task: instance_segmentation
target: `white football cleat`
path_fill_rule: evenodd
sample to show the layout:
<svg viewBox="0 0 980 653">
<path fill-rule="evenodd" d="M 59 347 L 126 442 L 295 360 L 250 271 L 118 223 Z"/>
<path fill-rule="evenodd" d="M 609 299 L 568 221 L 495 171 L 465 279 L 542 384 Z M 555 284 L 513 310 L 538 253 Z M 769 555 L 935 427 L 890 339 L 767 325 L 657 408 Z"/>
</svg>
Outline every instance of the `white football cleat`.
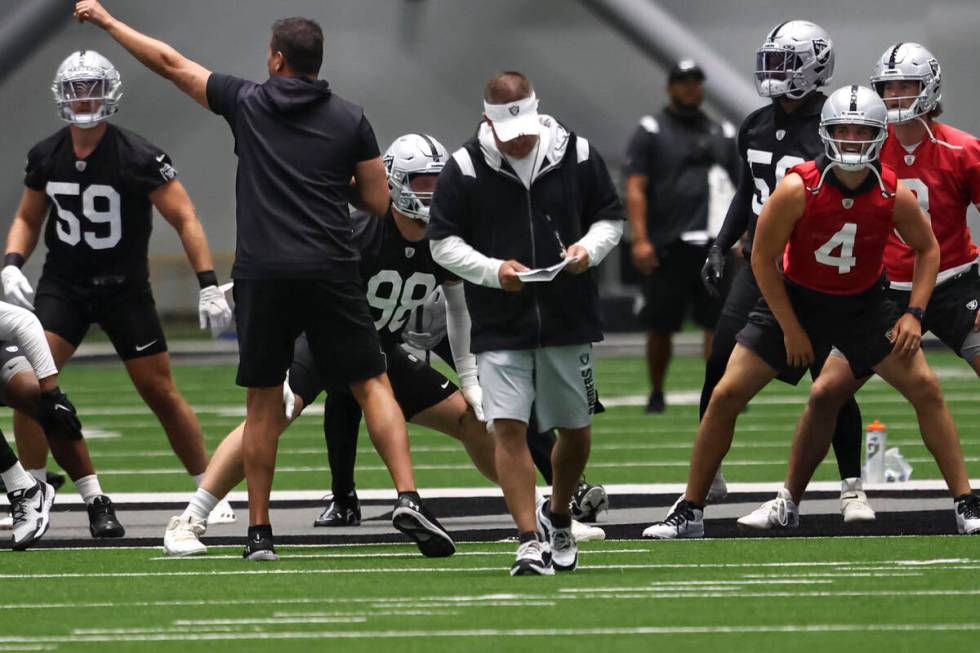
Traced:
<svg viewBox="0 0 980 653">
<path fill-rule="evenodd" d="M 957 528 L 958 533 L 971 535 L 980 534 L 980 497 L 971 493 L 954 499 L 954 510 L 956 518 Z"/>
<path fill-rule="evenodd" d="M 577 542 L 598 541 L 602 541 L 606 539 L 606 533 L 602 528 L 585 524 L 573 519 L 571 529 L 572 535 Z"/>
<path fill-rule="evenodd" d="M 555 526 L 552 522 L 549 507 L 549 501 L 541 501 L 538 505 L 536 513 L 537 523 L 537 529 L 540 537 L 549 544 L 552 565 L 556 571 L 573 571 L 577 565 L 578 548 L 571 525 L 564 528 Z"/>
<path fill-rule="evenodd" d="M 221 499 L 208 516 L 206 525 L 229 524 L 237 522 L 237 515 L 227 499 Z"/>
<path fill-rule="evenodd" d="M 786 488 L 781 488 L 778 492 L 776 498 L 764 503 L 754 511 L 738 519 L 737 524 L 739 528 L 747 530 L 762 530 L 796 528 L 799 526 L 799 511 L 789 492 Z"/>
<path fill-rule="evenodd" d="M 199 539 L 206 531 L 207 525 L 204 520 L 195 519 L 189 516 L 172 516 L 164 533 L 163 551 L 166 555 L 178 557 L 182 557 L 206 554 L 207 548 Z"/>
<path fill-rule="evenodd" d="M 703 509 L 697 507 L 682 496 L 674 505 L 668 515 L 663 521 L 655 523 L 643 531 L 642 535 L 644 538 L 663 539 L 704 538 Z"/>
<path fill-rule="evenodd" d="M 705 505 L 722 503 L 728 495 L 727 484 L 722 474 L 721 468 L 719 468 L 714 477 L 705 500 Z"/>
<path fill-rule="evenodd" d="M 55 489 L 45 482 L 38 481 L 33 487 L 14 491 L 7 494 L 10 505 L 12 519 L 13 543 L 12 548 L 16 551 L 25 550 L 41 538 L 49 527 L 49 513 L 55 497 Z"/>
<path fill-rule="evenodd" d="M 840 498 L 840 509 L 845 523 L 874 521 L 877 515 L 870 505 L 866 494 L 862 489 L 862 480 L 855 477 L 841 480 L 842 487 Z"/>
<path fill-rule="evenodd" d="M 510 574 L 514 576 L 536 575 L 551 576 L 555 573 L 548 544 L 535 539 L 521 544 L 518 549 L 515 562 L 511 565 Z"/>
</svg>

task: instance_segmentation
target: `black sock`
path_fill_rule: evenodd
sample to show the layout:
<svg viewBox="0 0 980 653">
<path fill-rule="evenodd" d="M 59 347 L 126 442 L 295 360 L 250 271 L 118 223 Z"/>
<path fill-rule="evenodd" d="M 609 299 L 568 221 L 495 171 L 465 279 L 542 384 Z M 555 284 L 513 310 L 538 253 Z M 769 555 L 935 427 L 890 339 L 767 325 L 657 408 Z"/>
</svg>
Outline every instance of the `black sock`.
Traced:
<svg viewBox="0 0 980 653">
<path fill-rule="evenodd" d="M 257 534 L 264 538 L 272 538 L 272 529 L 271 524 L 258 524 L 260 525 L 248 526 L 248 539 L 255 539 L 253 535 Z"/>
<path fill-rule="evenodd" d="M 409 499 L 417 504 L 421 504 L 421 499 L 417 491 L 406 491 L 404 492 L 399 492 L 399 499 L 404 497 Z"/>
<path fill-rule="evenodd" d="M 537 534 L 534 530 L 529 532 L 519 533 L 519 543 L 523 544 L 530 541 L 536 541 L 538 538 Z"/>
<path fill-rule="evenodd" d="M 545 508 L 548 514 L 549 519 L 556 528 L 570 528 L 571 524 L 571 515 L 568 513 L 561 514 L 553 513 L 550 508 L 550 505 L 546 504 Z"/>
</svg>

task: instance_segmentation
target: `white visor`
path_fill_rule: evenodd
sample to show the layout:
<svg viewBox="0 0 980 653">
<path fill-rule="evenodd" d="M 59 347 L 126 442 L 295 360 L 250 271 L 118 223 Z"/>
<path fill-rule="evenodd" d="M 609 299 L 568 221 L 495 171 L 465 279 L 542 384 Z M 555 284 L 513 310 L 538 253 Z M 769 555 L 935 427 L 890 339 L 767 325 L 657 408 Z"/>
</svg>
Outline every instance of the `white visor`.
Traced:
<svg viewBox="0 0 980 653">
<path fill-rule="evenodd" d="M 537 135 L 540 131 L 537 111 L 539 102 L 533 90 L 531 95 L 518 101 L 505 104 L 490 104 L 484 100 L 484 112 L 491 122 L 498 139 L 504 143 L 524 135 Z"/>
</svg>

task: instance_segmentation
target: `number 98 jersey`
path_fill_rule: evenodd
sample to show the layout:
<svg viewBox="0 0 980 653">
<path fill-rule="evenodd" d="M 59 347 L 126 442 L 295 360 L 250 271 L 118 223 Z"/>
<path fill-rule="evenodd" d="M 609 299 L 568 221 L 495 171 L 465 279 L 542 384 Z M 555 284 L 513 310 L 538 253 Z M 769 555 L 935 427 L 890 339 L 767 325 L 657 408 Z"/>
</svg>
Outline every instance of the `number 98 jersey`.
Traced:
<svg viewBox="0 0 980 653">
<path fill-rule="evenodd" d="M 355 246 L 360 255 L 360 274 L 366 285 L 366 298 L 371 308 L 373 320 L 382 342 L 386 345 L 400 341 L 401 332 L 414 314 L 436 287 L 451 275 L 433 262 L 428 239 L 409 241 L 402 236 L 389 209 L 385 216 L 375 216 L 359 211 L 352 214 Z"/>
<path fill-rule="evenodd" d="M 148 281 L 147 251 L 152 225 L 152 205 L 148 196 L 152 191 L 175 178 L 176 174 L 168 155 L 141 137 L 127 130 L 109 124 L 101 141 L 86 159 L 80 161 L 74 154 L 70 130 L 65 127 L 30 149 L 26 169 L 25 186 L 47 194 L 50 208 L 45 230 L 45 241 L 48 251 L 42 274 L 73 285 L 90 286 L 94 277 L 114 277 L 115 283 L 130 286 L 146 285 Z"/>
</svg>

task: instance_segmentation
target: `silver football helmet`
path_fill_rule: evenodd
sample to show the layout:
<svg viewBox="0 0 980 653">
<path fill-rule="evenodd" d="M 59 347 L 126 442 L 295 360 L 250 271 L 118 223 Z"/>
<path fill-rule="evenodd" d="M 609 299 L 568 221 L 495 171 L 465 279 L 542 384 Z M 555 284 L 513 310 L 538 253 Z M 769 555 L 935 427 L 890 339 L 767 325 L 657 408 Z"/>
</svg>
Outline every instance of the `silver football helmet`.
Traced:
<svg viewBox="0 0 980 653">
<path fill-rule="evenodd" d="M 906 122 L 934 111 L 941 99 L 941 70 L 938 60 L 924 47 L 917 43 L 908 42 L 895 44 L 887 49 L 875 64 L 870 80 L 873 88 L 884 98 L 885 83 L 895 80 L 914 80 L 920 82 L 920 92 L 913 96 L 891 97 L 886 100 L 888 107 L 888 122 L 895 123 Z M 891 106 L 892 100 L 896 104 L 908 104 L 907 107 Z"/>
<path fill-rule="evenodd" d="M 85 129 L 94 127 L 117 111 L 119 101 L 122 96 L 120 74 L 107 58 L 92 50 L 82 50 L 73 53 L 64 60 L 58 68 L 51 87 L 58 110 L 59 118 Z M 89 101 L 95 105 L 92 111 L 87 113 L 80 113 L 72 110 L 72 102 Z"/>
<path fill-rule="evenodd" d="M 401 213 L 409 217 L 427 223 L 429 219 L 429 207 L 434 193 L 414 191 L 409 184 L 415 175 L 438 175 L 444 167 L 449 156 L 445 147 L 430 135 L 411 133 L 399 137 L 390 145 L 383 157 L 393 207 Z"/>
<path fill-rule="evenodd" d="M 819 127 L 819 134 L 824 143 L 826 156 L 839 167 L 845 170 L 858 170 L 868 166 L 878 159 L 882 145 L 887 135 L 887 110 L 883 100 L 869 88 L 852 84 L 837 90 L 829 96 L 823 105 Z M 874 128 L 874 135 L 870 140 L 858 141 L 837 138 L 832 134 L 834 126 L 848 124 L 864 125 Z"/>
<path fill-rule="evenodd" d="M 800 99 L 815 89 L 828 83 L 833 76 L 835 57 L 832 40 L 824 29 L 812 22 L 803 20 L 793 20 L 779 24 L 769 32 L 763 45 L 757 51 L 755 77 L 755 85 L 760 96 L 773 98 L 780 97 Z"/>
</svg>

